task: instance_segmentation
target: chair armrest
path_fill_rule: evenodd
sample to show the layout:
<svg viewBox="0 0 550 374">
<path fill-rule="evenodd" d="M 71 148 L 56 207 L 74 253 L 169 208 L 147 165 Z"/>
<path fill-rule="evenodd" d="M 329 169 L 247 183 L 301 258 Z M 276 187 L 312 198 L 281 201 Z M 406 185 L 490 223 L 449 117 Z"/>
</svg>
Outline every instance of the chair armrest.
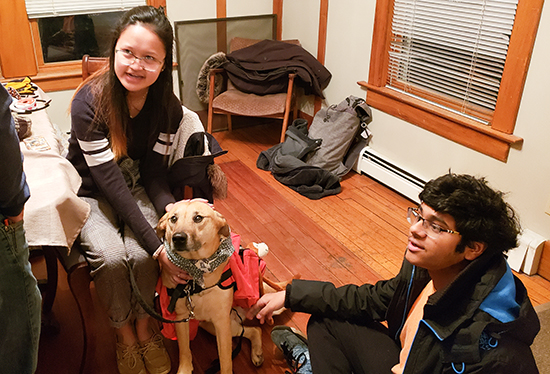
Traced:
<svg viewBox="0 0 550 374">
<path fill-rule="evenodd" d="M 211 77 L 216 74 L 219 74 L 225 72 L 225 69 L 221 68 L 213 68 L 215 69 L 210 69 L 209 72 L 209 76 Z"/>
<path fill-rule="evenodd" d="M 221 68 L 215 68 L 209 70 L 209 79 L 208 84 L 209 84 L 208 88 L 209 98 L 209 110 L 211 109 L 211 105 L 212 101 L 217 95 L 215 92 L 215 89 L 216 75 L 224 73 L 225 73 L 225 69 Z M 227 76 L 223 74 L 223 81 L 224 83 Z"/>
</svg>

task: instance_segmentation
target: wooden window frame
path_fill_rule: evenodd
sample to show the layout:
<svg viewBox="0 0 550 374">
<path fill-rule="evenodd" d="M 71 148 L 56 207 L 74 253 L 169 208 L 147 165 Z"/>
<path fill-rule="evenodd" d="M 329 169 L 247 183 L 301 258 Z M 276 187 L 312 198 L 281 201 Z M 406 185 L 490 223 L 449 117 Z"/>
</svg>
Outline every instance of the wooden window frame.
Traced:
<svg viewBox="0 0 550 374">
<path fill-rule="evenodd" d="M 72 61 L 49 63 L 44 63 L 41 46 L 37 19 L 28 20 L 24 1 L 0 1 L 0 13 L 4 15 L 10 14 L 10 17 L 3 17 L 3 21 L 0 26 L 0 32 L 3 40 L 0 44 L 0 59 L 4 80 L 28 76 L 46 92 L 64 90 L 75 89 L 82 81 L 81 61 Z M 157 7 L 162 6 L 166 7 L 166 0 L 147 0 L 147 4 Z"/>
<path fill-rule="evenodd" d="M 501 161 L 506 162 L 511 147 L 521 147 L 523 139 L 513 134 L 525 81 L 542 10 L 543 0 L 519 0 L 507 56 L 494 113 L 488 126 L 479 122 L 451 111 L 386 87 L 389 58 L 388 50 L 391 38 L 391 31 L 393 0 L 377 0 L 368 82 L 360 81 L 359 85 L 367 89 L 366 101 L 371 106 L 382 111 Z"/>
</svg>

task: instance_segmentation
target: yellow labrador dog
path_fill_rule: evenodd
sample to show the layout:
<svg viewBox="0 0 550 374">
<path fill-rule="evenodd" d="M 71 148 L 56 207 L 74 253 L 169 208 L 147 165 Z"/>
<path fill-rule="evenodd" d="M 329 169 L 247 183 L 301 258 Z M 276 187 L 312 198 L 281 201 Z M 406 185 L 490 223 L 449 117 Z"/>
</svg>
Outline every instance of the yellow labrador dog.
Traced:
<svg viewBox="0 0 550 374">
<path fill-rule="evenodd" d="M 251 341 L 252 361 L 257 367 L 263 363 L 263 355 L 261 339 L 261 331 L 260 327 L 242 326 L 242 320 L 232 314 L 233 288 L 223 289 L 218 286 L 225 267 L 233 250 L 231 243 L 230 230 L 225 218 L 203 200 L 178 201 L 160 220 L 157 227 L 157 232 L 165 241 L 166 252 L 171 261 L 193 276 L 193 282 L 199 286 L 197 294 L 192 292 L 176 300 L 175 310 L 178 320 L 187 320 L 194 317 L 201 322 L 200 326 L 216 336 L 221 374 L 232 374 L 232 337 L 242 335 Z M 182 322 L 175 325 L 179 349 L 179 361 L 178 374 L 191 374 L 193 370 L 189 341 L 189 323 Z M 175 282 L 165 273 L 161 273 L 163 284 L 169 288 L 176 288 Z"/>
</svg>

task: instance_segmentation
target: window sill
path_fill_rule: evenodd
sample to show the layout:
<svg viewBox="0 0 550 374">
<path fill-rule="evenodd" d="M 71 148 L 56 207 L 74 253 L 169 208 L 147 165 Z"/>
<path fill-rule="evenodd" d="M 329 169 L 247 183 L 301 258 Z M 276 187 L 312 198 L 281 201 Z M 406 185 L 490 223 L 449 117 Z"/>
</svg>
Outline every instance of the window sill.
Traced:
<svg viewBox="0 0 550 374">
<path fill-rule="evenodd" d="M 359 85 L 367 89 L 367 104 L 386 113 L 404 120 L 460 144 L 506 163 L 508 157 L 510 146 L 521 147 L 523 139 L 512 134 L 508 134 L 494 129 L 489 125 L 484 125 L 476 121 L 459 115 L 387 88 L 372 85 L 364 81 L 359 81 Z"/>
<path fill-rule="evenodd" d="M 31 76 L 32 81 L 37 84 L 40 88 L 46 92 L 48 92 L 75 89 L 82 81 L 82 65 L 81 61 L 69 61 L 71 62 L 55 63 L 50 66 L 46 65 L 41 67 L 38 74 L 35 76 Z"/>
<path fill-rule="evenodd" d="M 37 84 L 43 91 L 48 92 L 75 89 L 82 81 L 82 77 L 81 62 L 68 62 L 66 63 L 58 63 L 52 67 L 42 67 L 37 75 L 31 75 L 29 76 L 35 84 Z M 1 82 L 6 82 L 19 78 L 2 78 Z"/>
</svg>

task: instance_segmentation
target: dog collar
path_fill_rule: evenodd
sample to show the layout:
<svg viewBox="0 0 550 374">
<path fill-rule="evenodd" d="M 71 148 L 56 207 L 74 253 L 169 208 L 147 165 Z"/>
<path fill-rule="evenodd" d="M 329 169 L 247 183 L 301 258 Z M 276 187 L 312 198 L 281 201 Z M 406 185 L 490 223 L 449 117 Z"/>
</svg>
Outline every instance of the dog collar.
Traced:
<svg viewBox="0 0 550 374">
<path fill-rule="evenodd" d="M 222 240 L 219 247 L 213 255 L 206 259 L 193 260 L 184 258 L 172 249 L 166 240 L 164 241 L 164 245 L 168 259 L 175 265 L 186 272 L 193 277 L 193 279 L 199 286 L 204 288 L 204 274 L 213 272 L 216 268 L 227 260 L 234 253 L 234 248 L 230 237 L 229 237 Z"/>
</svg>

